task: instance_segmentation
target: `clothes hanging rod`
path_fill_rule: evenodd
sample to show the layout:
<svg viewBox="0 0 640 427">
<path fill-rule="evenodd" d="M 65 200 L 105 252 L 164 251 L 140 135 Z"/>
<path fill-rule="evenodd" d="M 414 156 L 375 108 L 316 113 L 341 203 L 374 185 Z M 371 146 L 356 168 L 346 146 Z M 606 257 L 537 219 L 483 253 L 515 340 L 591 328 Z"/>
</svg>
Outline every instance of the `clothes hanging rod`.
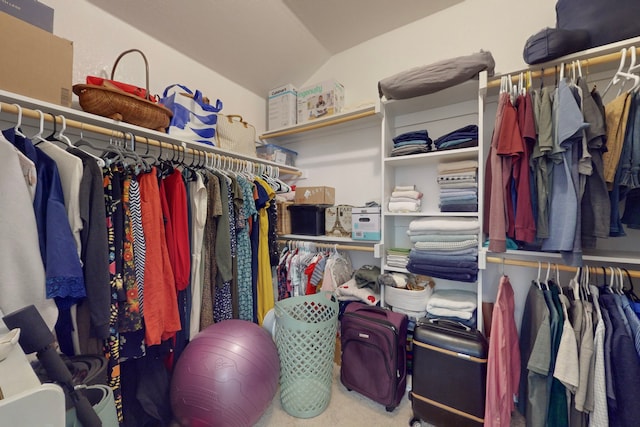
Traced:
<svg viewBox="0 0 640 427">
<path fill-rule="evenodd" d="M 487 256 L 486 261 L 491 263 L 524 267 L 538 268 L 540 266 L 545 267 L 548 261 L 540 261 L 540 263 L 532 261 L 518 260 L 493 256 Z M 577 267 L 572 267 L 552 262 L 549 264 L 556 266 L 559 270 L 574 273 L 577 271 Z M 640 278 L 640 271 L 634 270 L 627 270 L 630 276 L 634 278 Z M 587 264 L 588 267 L 598 270 L 600 270 L 600 266 L 591 265 Z"/>
<path fill-rule="evenodd" d="M 526 73 L 531 71 L 531 78 L 539 78 L 556 74 L 559 70 L 560 64 L 564 63 L 565 67 L 570 66 L 572 61 L 578 61 L 583 69 L 596 66 L 620 61 L 621 57 L 621 48 L 627 47 L 626 55 L 631 56 L 631 48 L 635 49 L 633 42 L 640 45 L 640 40 L 637 38 L 630 40 L 621 42 L 616 44 L 618 50 L 614 52 L 588 57 L 583 56 L 587 56 L 589 51 L 581 52 L 564 57 L 555 59 L 547 63 L 535 64 L 525 69 L 502 74 L 487 82 L 487 88 L 491 88 L 500 86 L 500 81 L 503 76 L 510 74 L 512 79 L 512 83 L 516 83 L 520 73 Z M 532 68 L 539 68 L 533 72 Z"/>
<path fill-rule="evenodd" d="M 174 150 L 195 156 L 205 153 L 205 156 L 211 155 L 220 157 L 223 161 L 231 161 L 232 163 L 240 165 L 245 164 L 246 160 L 222 154 L 209 150 L 205 147 L 193 148 L 187 146 L 187 142 L 178 143 L 162 141 L 137 135 L 132 132 L 135 142 L 152 146 Z M 82 122 L 74 119 L 65 118 L 65 122 L 66 126 L 88 132 L 121 139 L 128 139 L 129 132 L 113 129 Z M 34 109 L 23 107 L 18 107 L 12 103 L 0 102 L 0 113 L 6 113 L 18 115 L 21 111 L 22 117 L 36 120 L 40 120 L 40 113 Z M 52 124 L 55 120 L 56 125 L 62 126 L 62 120 L 60 116 L 65 114 L 54 114 L 43 111 L 45 121 Z M 303 172 L 278 165 L 279 172 L 284 174 L 296 176 L 301 176 Z M 257 158 L 249 160 L 253 164 L 263 164 Z"/>
<path fill-rule="evenodd" d="M 368 252 L 375 252 L 373 247 L 351 245 L 337 244 L 323 243 L 319 243 L 311 241 L 300 240 L 282 239 L 278 239 L 278 243 L 286 245 L 295 244 L 302 244 L 299 246 L 304 247 L 307 243 L 312 249 L 321 248 L 347 250 L 359 251 Z"/>
</svg>

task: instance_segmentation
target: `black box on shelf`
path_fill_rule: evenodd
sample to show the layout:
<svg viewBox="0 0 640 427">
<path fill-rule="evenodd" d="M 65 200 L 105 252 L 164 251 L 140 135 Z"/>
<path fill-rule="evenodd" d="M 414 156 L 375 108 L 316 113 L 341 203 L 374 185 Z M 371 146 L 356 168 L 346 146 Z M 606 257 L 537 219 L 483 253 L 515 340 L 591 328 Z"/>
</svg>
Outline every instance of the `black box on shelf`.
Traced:
<svg viewBox="0 0 640 427">
<path fill-rule="evenodd" d="M 331 205 L 301 205 L 295 204 L 288 206 L 291 215 L 291 233 L 294 234 L 318 236 L 325 234 L 325 209 Z"/>
</svg>

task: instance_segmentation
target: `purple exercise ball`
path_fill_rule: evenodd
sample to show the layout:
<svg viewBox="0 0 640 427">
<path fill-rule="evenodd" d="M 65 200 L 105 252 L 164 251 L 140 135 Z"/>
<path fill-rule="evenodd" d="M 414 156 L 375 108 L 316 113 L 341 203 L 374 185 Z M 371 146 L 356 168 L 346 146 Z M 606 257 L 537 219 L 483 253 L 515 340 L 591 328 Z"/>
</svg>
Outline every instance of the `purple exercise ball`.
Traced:
<svg viewBox="0 0 640 427">
<path fill-rule="evenodd" d="M 261 417 L 271 402 L 278 387 L 280 368 L 277 349 L 270 334 L 263 328 L 251 322 L 233 319 L 211 325 L 196 335 L 186 347 L 175 366 L 171 383 L 170 399 L 175 418 L 182 426 L 229 426 L 248 427 L 254 425 Z"/>
</svg>

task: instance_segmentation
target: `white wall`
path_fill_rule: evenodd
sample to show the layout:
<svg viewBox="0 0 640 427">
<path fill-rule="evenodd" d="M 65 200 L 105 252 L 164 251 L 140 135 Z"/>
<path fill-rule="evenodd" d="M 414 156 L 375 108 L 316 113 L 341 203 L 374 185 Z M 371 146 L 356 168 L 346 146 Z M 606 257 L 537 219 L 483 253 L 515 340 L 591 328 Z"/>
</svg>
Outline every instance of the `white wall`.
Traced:
<svg viewBox="0 0 640 427">
<path fill-rule="evenodd" d="M 85 83 L 86 75 L 110 76 L 115 61 L 119 54 L 131 48 L 136 48 L 143 51 L 149 62 L 150 92 L 160 94 L 170 84 L 181 83 L 194 90 L 199 89 L 212 100 L 221 99 L 224 105 L 223 112 L 229 114 L 240 114 L 258 129 L 265 129 L 265 100 L 177 51 L 161 43 L 126 23 L 108 14 L 85 0 L 42 0 L 43 3 L 55 9 L 54 18 L 54 35 L 73 41 L 74 45 L 73 83 Z M 124 57 L 118 65 L 114 79 L 140 86 L 145 84 L 144 64 L 140 56 L 135 52 Z"/>
<path fill-rule="evenodd" d="M 545 27 L 555 27 L 555 0 L 526 1 L 522 0 L 467 0 L 450 8 L 370 40 L 334 56 L 304 84 L 310 84 L 330 78 L 335 78 L 345 86 L 346 105 L 356 105 L 377 98 L 377 81 L 412 67 L 429 64 L 437 61 L 477 52 L 481 49 L 490 51 L 495 59 L 497 72 L 508 72 L 526 67 L 521 56 L 526 39 Z"/>
</svg>

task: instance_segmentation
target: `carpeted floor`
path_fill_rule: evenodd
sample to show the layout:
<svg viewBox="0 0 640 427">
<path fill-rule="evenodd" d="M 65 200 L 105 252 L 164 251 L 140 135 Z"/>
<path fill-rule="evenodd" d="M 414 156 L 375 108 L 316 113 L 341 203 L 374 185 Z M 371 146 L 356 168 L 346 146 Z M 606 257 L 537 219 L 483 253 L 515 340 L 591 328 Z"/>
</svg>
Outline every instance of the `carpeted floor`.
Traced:
<svg viewBox="0 0 640 427">
<path fill-rule="evenodd" d="M 408 399 L 406 393 L 398 407 L 392 412 L 387 412 L 384 406 L 373 401 L 354 391 L 349 392 L 340 381 L 340 367 L 334 364 L 331 400 L 326 410 L 316 417 L 308 419 L 298 418 L 290 415 L 282 408 L 279 391 L 275 396 L 272 403 L 256 425 L 256 427 L 337 427 L 341 426 L 350 427 L 404 427 L 409 426 L 409 422 L 412 418 L 411 403 Z"/>
<path fill-rule="evenodd" d="M 354 391 L 349 392 L 340 381 L 340 365 L 334 364 L 331 400 L 328 407 L 319 415 L 313 418 L 307 419 L 298 418 L 290 415 L 284 410 L 281 404 L 279 391 L 275 395 L 272 403 L 254 427 L 407 427 L 412 417 L 411 403 L 405 394 L 399 406 L 392 412 L 387 412 L 383 406 Z M 519 414 L 514 412 L 511 422 L 511 427 L 524 427 L 526 420 Z M 423 422 L 421 427 L 434 427 L 431 425 Z"/>
</svg>

